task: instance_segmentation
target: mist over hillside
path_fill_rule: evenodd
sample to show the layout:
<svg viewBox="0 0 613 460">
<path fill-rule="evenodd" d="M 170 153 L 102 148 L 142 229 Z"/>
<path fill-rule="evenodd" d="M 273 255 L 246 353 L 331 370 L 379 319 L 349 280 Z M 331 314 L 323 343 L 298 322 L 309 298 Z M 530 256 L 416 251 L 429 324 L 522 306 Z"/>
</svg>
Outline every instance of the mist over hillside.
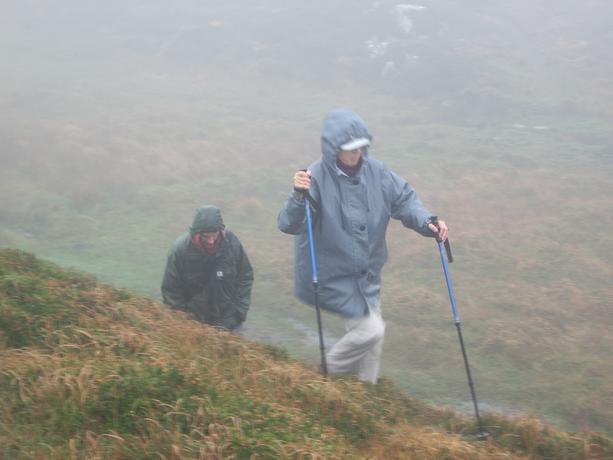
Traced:
<svg viewBox="0 0 613 460">
<path fill-rule="evenodd" d="M 80 197 L 92 195 L 92 188 L 140 186 L 143 181 L 181 180 L 188 174 L 211 169 L 201 158 L 201 152 L 237 147 L 239 157 L 248 149 L 286 151 L 296 144 L 296 129 L 311 130 L 299 143 L 316 150 L 320 114 L 336 103 L 365 107 L 370 120 L 385 117 L 380 123 L 406 125 L 440 122 L 452 124 L 506 122 L 521 126 L 531 117 L 557 117 L 575 125 L 577 116 L 592 120 L 610 116 L 611 85 L 613 41 L 610 8 L 605 1 L 473 2 L 444 1 L 405 5 L 387 1 L 294 4 L 278 1 L 259 1 L 244 5 L 234 2 L 183 2 L 171 5 L 164 2 L 62 2 L 8 2 L 2 21 L 2 95 L 1 159 L 7 168 Z M 610 158 L 613 136 L 608 129 L 594 143 Z M 276 128 L 289 121 L 297 124 L 280 135 Z M 279 154 L 268 155 L 271 163 L 278 164 Z"/>
<path fill-rule="evenodd" d="M 101 279 L 157 298 L 165 255 L 172 240 L 189 225 L 193 210 L 202 203 L 218 203 L 228 224 L 245 244 L 257 272 L 249 336 L 287 346 L 295 356 L 316 360 L 312 312 L 292 298 L 292 239 L 276 230 L 276 215 L 289 190 L 292 172 L 319 158 L 319 129 L 324 112 L 336 106 L 350 106 L 363 116 L 374 134 L 372 154 L 409 179 L 430 209 L 448 220 L 456 259 L 452 269 L 478 391 L 486 408 L 536 414 L 562 426 L 613 432 L 613 365 L 610 360 L 613 259 L 613 128 L 613 6 L 608 0 L 428 1 L 409 3 L 374 1 L 289 2 L 279 0 L 239 1 L 62 1 L 4 1 L 0 26 L 0 245 L 28 250 L 46 258 L 93 273 Z M 413 395 L 462 408 L 469 396 L 433 244 L 392 224 L 388 238 L 392 256 L 383 274 L 383 307 L 388 326 L 382 371 Z M 335 317 L 324 318 L 329 345 L 343 330 Z"/>
<path fill-rule="evenodd" d="M 602 99 L 611 93 L 606 81 L 612 66 L 608 57 L 613 49 L 612 22 L 609 5 L 605 0 L 573 1 L 442 1 L 405 4 L 389 1 L 344 1 L 300 3 L 266 0 L 241 4 L 237 2 L 128 2 L 110 1 L 101 6 L 90 2 L 65 1 L 60 5 L 43 1 L 7 2 L 3 22 L 4 80 L 18 90 L 21 81 L 45 83 L 37 91 L 117 86 L 117 78 L 183 73 L 197 79 L 200 72 L 242 79 L 247 86 L 250 78 L 273 81 L 284 86 L 309 82 L 324 91 L 344 85 L 347 79 L 370 85 L 368 89 L 429 100 L 432 105 L 447 100 L 466 103 L 465 112 L 487 109 L 488 117 L 505 115 L 511 108 L 544 110 L 566 103 L 586 112 L 610 111 Z M 471 96 L 496 106 L 487 108 L 471 103 Z"/>
</svg>

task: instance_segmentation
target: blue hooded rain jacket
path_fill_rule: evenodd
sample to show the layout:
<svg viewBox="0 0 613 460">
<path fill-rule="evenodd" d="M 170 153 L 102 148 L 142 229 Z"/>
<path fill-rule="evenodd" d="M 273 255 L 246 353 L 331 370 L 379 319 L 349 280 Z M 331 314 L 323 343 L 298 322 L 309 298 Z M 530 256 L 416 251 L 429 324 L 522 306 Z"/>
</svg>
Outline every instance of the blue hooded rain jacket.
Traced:
<svg viewBox="0 0 613 460">
<path fill-rule="evenodd" d="M 385 235 L 390 218 L 400 219 L 405 227 L 413 229 L 426 236 L 432 236 L 427 224 L 431 214 L 422 204 L 415 191 L 406 181 L 369 155 L 365 147 L 359 172 L 353 179 L 340 171 L 336 165 L 336 155 L 341 145 L 355 138 L 372 138 L 366 126 L 359 116 L 349 109 L 337 109 L 328 113 L 324 120 L 321 140 L 322 158 L 309 166 L 312 176 L 310 193 L 316 204 L 313 214 L 313 234 L 318 274 L 318 299 L 320 307 L 345 317 L 356 317 L 368 315 L 368 308 L 380 309 L 381 270 L 388 257 Z M 295 235 L 295 254 L 294 281 L 295 295 L 304 302 L 313 306 L 315 301 L 311 275 L 311 264 L 304 203 L 296 193 L 291 193 L 278 216 L 278 226 L 281 231 Z"/>
</svg>

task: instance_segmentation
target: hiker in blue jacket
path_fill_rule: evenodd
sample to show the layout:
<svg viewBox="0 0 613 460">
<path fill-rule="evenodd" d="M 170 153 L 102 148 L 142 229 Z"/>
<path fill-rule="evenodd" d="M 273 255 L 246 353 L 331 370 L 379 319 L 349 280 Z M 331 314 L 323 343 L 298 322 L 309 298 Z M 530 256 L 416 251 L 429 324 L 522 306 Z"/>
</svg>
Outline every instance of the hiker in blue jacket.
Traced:
<svg viewBox="0 0 613 460">
<path fill-rule="evenodd" d="M 442 241 L 447 238 L 448 229 L 444 221 L 438 219 L 438 227 L 431 223 L 432 213 L 425 208 L 414 190 L 406 181 L 368 154 L 372 137 L 362 119 L 351 110 L 342 108 L 329 112 L 324 119 L 321 138 L 322 158 L 314 163 L 305 171 L 297 171 L 293 178 L 294 190 L 285 202 L 278 216 L 278 226 L 281 231 L 295 236 L 294 254 L 295 258 L 294 277 L 295 294 L 303 302 L 314 306 L 314 292 L 311 280 L 311 270 L 304 201 L 307 192 L 313 199 L 313 232 L 318 270 L 318 301 L 320 307 L 345 318 L 346 333 L 327 353 L 328 371 L 332 374 L 355 374 L 362 380 L 376 384 L 385 329 L 380 306 L 381 270 L 388 257 L 385 235 L 390 218 L 398 219 L 407 227 L 425 236 L 433 236 L 438 233 Z"/>
</svg>

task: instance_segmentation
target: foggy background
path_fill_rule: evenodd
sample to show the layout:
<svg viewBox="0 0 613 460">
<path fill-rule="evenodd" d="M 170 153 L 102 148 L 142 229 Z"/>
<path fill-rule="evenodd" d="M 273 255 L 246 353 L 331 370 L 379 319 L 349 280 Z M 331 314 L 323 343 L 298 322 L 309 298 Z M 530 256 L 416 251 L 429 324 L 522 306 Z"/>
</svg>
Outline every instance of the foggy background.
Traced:
<svg viewBox="0 0 613 460">
<path fill-rule="evenodd" d="M 334 0 L 325 2 L 261 1 L 1 1 L 0 44 L 0 245 L 32 251 L 37 255 L 96 275 L 100 280 L 157 298 L 167 250 L 176 236 L 189 226 L 195 208 L 206 203 L 221 206 L 227 226 L 242 240 L 257 273 L 246 336 L 287 347 L 293 355 L 314 365 L 318 358 L 314 313 L 292 297 L 292 239 L 276 229 L 276 215 L 291 188 L 292 172 L 319 158 L 320 121 L 329 109 L 350 106 L 364 118 L 375 138 L 371 153 L 406 178 L 415 187 L 428 208 L 448 221 L 455 261 L 451 268 L 471 364 L 482 408 L 512 414 L 531 413 L 566 428 L 613 432 L 612 288 L 613 168 L 613 4 L 605 0 L 482 0 L 426 0 L 412 4 L 387 1 Z M 382 373 L 415 396 L 464 411 L 470 398 L 436 248 L 433 242 L 393 224 L 389 230 L 390 260 L 383 273 L 383 313 L 388 325 Z M 339 321 L 327 314 L 324 318 L 327 346 L 343 333 Z"/>
</svg>

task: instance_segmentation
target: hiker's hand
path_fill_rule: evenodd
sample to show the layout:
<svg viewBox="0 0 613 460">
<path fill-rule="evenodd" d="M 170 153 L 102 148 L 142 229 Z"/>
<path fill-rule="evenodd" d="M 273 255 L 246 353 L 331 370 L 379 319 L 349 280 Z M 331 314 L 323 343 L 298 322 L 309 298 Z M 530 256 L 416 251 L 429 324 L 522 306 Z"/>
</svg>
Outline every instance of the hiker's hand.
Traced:
<svg viewBox="0 0 613 460">
<path fill-rule="evenodd" d="M 438 223 L 438 227 L 432 223 L 431 222 L 428 226 L 429 228 L 433 233 L 438 234 L 438 238 L 442 241 L 446 240 L 448 236 L 448 228 L 443 220 L 438 220 L 437 223 Z"/>
<path fill-rule="evenodd" d="M 303 171 L 305 170 L 300 170 L 295 173 L 294 178 L 294 189 L 298 192 L 306 192 L 309 190 L 311 183 L 311 178 L 310 180 L 311 173 L 309 170 Z"/>
</svg>

